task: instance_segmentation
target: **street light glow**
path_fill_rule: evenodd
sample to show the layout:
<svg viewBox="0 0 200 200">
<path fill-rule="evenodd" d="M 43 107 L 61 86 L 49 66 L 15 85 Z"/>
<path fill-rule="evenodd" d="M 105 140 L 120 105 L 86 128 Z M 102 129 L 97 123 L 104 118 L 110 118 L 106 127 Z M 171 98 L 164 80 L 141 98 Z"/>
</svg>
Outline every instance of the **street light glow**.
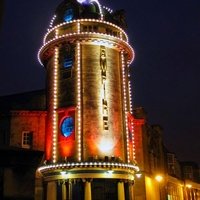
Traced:
<svg viewBox="0 0 200 200">
<path fill-rule="evenodd" d="M 142 173 L 139 171 L 140 172 L 136 172 L 135 175 L 138 179 L 142 177 Z"/>
<path fill-rule="evenodd" d="M 186 185 L 187 188 L 191 188 L 193 186 L 190 184 L 186 184 Z"/>
<path fill-rule="evenodd" d="M 161 175 L 156 175 L 155 177 L 156 181 L 161 182 L 162 182 L 163 178 L 163 176 Z"/>
</svg>

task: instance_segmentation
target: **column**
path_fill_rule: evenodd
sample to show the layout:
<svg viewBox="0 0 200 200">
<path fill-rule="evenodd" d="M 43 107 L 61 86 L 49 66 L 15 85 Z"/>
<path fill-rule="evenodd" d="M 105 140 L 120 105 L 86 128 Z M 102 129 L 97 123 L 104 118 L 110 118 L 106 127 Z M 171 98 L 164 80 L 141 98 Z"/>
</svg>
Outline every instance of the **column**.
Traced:
<svg viewBox="0 0 200 200">
<path fill-rule="evenodd" d="M 62 200 L 67 200 L 67 194 L 66 183 L 64 181 L 62 184 Z"/>
<path fill-rule="evenodd" d="M 134 200 L 134 192 L 133 183 L 128 183 L 129 189 L 129 196 L 130 200 Z"/>
<path fill-rule="evenodd" d="M 35 183 L 35 200 L 43 200 L 43 185 L 42 178 L 36 178 Z"/>
<path fill-rule="evenodd" d="M 68 199 L 71 200 L 72 200 L 72 189 L 73 185 L 72 187 L 72 182 L 73 181 L 69 180 L 68 185 Z"/>
<path fill-rule="evenodd" d="M 52 181 L 53 182 L 48 182 L 47 187 L 47 200 L 57 200 L 57 183 Z"/>
<path fill-rule="evenodd" d="M 86 181 L 85 184 L 84 198 L 86 200 L 92 200 L 91 189 L 91 182 L 90 181 Z"/>
<path fill-rule="evenodd" d="M 125 196 L 124 187 L 124 182 L 118 182 L 118 200 L 125 200 Z"/>
</svg>

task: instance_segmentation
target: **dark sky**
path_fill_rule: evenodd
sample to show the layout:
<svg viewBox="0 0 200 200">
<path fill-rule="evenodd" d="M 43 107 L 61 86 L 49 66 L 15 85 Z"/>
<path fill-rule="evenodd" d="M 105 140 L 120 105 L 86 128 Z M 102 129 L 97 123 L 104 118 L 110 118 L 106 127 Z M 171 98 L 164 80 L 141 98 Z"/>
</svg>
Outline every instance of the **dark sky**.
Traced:
<svg viewBox="0 0 200 200">
<path fill-rule="evenodd" d="M 132 68 L 132 76 L 134 92 L 134 105 L 144 107 L 148 115 L 149 124 L 160 124 L 164 130 L 164 142 L 171 151 L 176 153 L 179 160 L 191 160 L 200 163 L 200 89 L 199 91 L 200 83 L 200 12 L 200 0 L 171 0 L 167 1 L 153 0 L 129 0 L 125 1 L 107 0 L 99 0 L 100 3 L 114 9 L 114 10 L 124 8 L 126 12 L 128 28 L 127 32 L 131 43 L 135 51 L 136 56 Z M 6 0 L 3 21 L 0 31 L 0 96 L 5 95 L 44 88 L 45 82 L 45 71 L 39 64 L 37 60 L 37 52 L 41 45 L 43 37 L 56 7 L 62 1 L 58 0 L 19 0 L 15 1 L 11 0 Z"/>
</svg>

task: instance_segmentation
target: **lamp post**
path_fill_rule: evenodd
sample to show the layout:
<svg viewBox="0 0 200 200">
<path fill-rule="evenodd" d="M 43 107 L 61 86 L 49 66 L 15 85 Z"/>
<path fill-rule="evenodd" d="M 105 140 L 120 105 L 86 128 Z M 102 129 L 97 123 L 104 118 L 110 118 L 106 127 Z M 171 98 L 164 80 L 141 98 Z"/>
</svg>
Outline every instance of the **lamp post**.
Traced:
<svg viewBox="0 0 200 200">
<path fill-rule="evenodd" d="M 139 171 L 135 173 L 136 178 L 140 179 L 142 177 L 142 173 L 143 172 Z"/>
<path fill-rule="evenodd" d="M 138 199 L 142 197 L 140 196 L 145 196 L 146 192 L 145 193 L 145 188 L 143 188 L 143 187 L 145 183 L 145 172 L 138 169 L 136 173 L 135 171 L 134 177 L 135 175 L 134 179 L 134 183 L 132 189 L 132 198 L 133 200 L 138 198 Z"/>
<path fill-rule="evenodd" d="M 187 184 L 185 185 L 186 189 L 186 192 L 187 200 L 193 199 L 192 198 L 191 190 L 192 186 L 191 184 Z"/>
<path fill-rule="evenodd" d="M 162 200 L 162 195 L 160 185 L 163 180 L 163 176 L 159 174 L 155 176 L 155 180 L 158 182 L 159 188 L 159 196 L 160 200 Z"/>
</svg>

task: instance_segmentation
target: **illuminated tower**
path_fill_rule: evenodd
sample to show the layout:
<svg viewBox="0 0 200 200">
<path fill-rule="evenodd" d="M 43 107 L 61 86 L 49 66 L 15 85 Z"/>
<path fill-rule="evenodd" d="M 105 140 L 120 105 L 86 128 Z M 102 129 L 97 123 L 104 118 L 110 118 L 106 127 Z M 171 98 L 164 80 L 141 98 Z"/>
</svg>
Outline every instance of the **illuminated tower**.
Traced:
<svg viewBox="0 0 200 200">
<path fill-rule="evenodd" d="M 50 24 L 50 28 L 44 38 L 43 45 L 39 52 L 39 59 L 46 69 L 47 73 L 47 124 L 45 142 L 45 160 L 42 166 L 38 168 L 37 174 L 41 174 L 43 181 L 43 198 L 38 194 L 38 199 L 43 199 L 54 200 L 58 199 L 67 200 L 79 200 L 83 199 L 88 200 L 97 200 L 132 199 L 132 187 L 134 179 L 134 174 L 139 168 L 135 165 L 134 150 L 134 138 L 131 111 L 131 99 L 129 75 L 129 66 L 135 56 L 132 48 L 128 42 L 128 38 L 124 30 L 125 24 L 123 12 L 119 11 L 114 12 L 108 8 L 104 7 L 96 0 L 66 0 L 59 5 Z"/>
</svg>

